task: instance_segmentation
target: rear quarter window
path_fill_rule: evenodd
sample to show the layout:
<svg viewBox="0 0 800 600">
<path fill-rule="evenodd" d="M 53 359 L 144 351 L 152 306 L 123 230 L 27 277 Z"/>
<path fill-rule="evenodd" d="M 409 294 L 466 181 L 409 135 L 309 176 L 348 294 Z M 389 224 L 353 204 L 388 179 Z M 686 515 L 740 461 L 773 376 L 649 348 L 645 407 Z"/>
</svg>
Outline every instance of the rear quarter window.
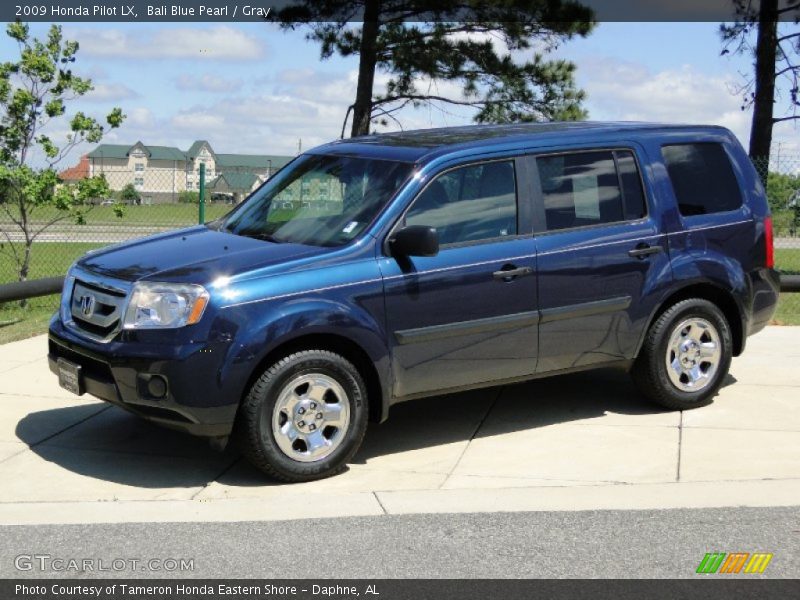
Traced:
<svg viewBox="0 0 800 600">
<path fill-rule="evenodd" d="M 742 195 L 729 158 L 721 144 L 715 143 L 684 144 L 666 145 L 662 147 L 662 153 L 677 201 L 680 213 L 684 216 L 702 215 L 736 210 L 742 206 Z"/>
</svg>

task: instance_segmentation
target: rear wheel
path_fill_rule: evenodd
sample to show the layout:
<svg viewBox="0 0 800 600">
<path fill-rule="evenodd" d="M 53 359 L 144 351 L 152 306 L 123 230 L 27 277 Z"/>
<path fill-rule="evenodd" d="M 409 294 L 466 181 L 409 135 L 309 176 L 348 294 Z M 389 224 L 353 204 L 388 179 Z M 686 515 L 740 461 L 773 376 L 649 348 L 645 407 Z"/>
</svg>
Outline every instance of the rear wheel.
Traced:
<svg viewBox="0 0 800 600">
<path fill-rule="evenodd" d="M 723 382 L 728 372 L 732 355 L 732 339 L 730 327 L 724 315 L 716 305 L 704 299 L 692 298 L 677 303 L 665 311 L 651 326 L 632 370 L 632 377 L 640 391 L 650 399 L 666 407 L 681 410 L 693 408 L 709 404 Z"/>
<path fill-rule="evenodd" d="M 308 350 L 287 356 L 267 369 L 253 385 L 242 405 L 236 429 L 237 438 L 243 453 L 252 464 L 273 478 L 289 482 L 311 481 L 340 473 L 361 444 L 367 425 L 366 388 L 358 370 L 339 354 L 320 350 Z"/>
</svg>

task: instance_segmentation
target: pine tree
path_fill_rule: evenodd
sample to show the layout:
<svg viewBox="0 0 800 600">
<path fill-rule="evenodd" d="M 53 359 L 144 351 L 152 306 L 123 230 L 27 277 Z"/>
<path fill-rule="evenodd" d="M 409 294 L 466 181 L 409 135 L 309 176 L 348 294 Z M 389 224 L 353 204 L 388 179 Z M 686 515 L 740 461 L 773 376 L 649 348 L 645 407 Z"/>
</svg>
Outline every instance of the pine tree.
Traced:
<svg viewBox="0 0 800 600">
<path fill-rule="evenodd" d="M 546 58 L 561 43 L 575 36 L 587 36 L 593 27 L 593 11 L 572 0 L 502 0 L 495 2 L 467 0 L 298 0 L 278 13 L 284 28 L 308 27 L 307 39 L 321 44 L 321 58 L 359 56 L 359 70 L 356 95 L 344 123 L 352 110 L 351 136 L 368 134 L 372 123 L 397 120 L 395 113 L 407 106 L 451 104 L 474 107 L 476 122 L 507 122 L 553 120 L 577 120 L 587 117 L 582 105 L 585 94 L 576 87 L 574 79 L 575 66 L 570 61 Z M 464 90 L 459 98 L 437 94 L 435 83 L 459 82 Z M 390 76 L 386 90 L 376 94 L 374 82 L 377 70 Z"/>
</svg>

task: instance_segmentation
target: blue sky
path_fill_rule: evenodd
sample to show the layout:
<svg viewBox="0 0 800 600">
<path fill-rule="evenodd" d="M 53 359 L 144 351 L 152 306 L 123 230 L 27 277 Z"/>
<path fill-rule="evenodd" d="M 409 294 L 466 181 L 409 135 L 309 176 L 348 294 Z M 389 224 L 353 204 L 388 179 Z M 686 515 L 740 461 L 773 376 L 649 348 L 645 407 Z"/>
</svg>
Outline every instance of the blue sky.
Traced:
<svg viewBox="0 0 800 600">
<path fill-rule="evenodd" d="M 345 110 L 354 97 L 357 58 L 320 61 L 317 46 L 305 40 L 303 31 L 285 32 L 268 23 L 210 24 L 75 23 L 63 25 L 68 38 L 81 42 L 75 70 L 92 78 L 97 89 L 73 107 L 99 116 L 118 105 L 128 116 L 124 126 L 107 136 L 107 142 L 165 144 L 186 148 L 194 139 L 208 139 L 217 151 L 294 154 L 301 139 L 304 149 L 338 137 Z M 751 115 L 740 110 L 740 99 L 731 92 L 750 67 L 750 57 L 721 57 L 717 23 L 601 23 L 588 38 L 569 41 L 555 53 L 576 63 L 578 84 L 589 93 L 586 106 L 592 119 L 629 119 L 674 122 L 718 123 L 731 128 L 746 145 Z M 447 107 L 403 111 L 401 119 L 405 128 L 464 124 L 470 122 L 470 110 Z M 776 125 L 775 137 L 785 151 L 800 152 L 797 130 L 792 123 Z M 0 44 L 0 59 L 15 57 L 17 46 L 4 36 Z M 437 90 L 446 95 L 459 94 L 457 86 L 442 84 Z M 33 33 L 42 34 L 48 25 L 33 24 Z M 77 153 L 67 161 L 76 162 Z"/>
</svg>

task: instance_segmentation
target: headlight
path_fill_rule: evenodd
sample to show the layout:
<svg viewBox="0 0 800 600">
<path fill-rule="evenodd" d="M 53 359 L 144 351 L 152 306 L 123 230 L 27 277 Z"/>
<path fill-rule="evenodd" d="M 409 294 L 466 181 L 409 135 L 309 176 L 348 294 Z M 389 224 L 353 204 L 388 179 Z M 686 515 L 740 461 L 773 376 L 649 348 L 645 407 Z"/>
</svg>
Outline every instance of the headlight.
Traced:
<svg viewBox="0 0 800 600">
<path fill-rule="evenodd" d="M 123 329 L 140 329 L 177 328 L 197 323 L 201 318 L 209 299 L 209 293 L 200 285 L 158 283 L 140 282 L 134 286 L 123 324 Z"/>
</svg>

